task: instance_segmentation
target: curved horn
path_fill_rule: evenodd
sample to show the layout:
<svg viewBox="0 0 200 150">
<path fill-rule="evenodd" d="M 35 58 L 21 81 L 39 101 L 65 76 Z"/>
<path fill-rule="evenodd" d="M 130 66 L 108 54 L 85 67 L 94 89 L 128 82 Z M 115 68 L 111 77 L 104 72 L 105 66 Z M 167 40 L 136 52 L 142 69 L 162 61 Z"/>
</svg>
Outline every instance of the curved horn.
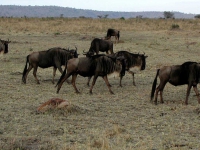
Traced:
<svg viewBox="0 0 200 150">
<path fill-rule="evenodd" d="M 88 53 L 83 50 L 83 53 L 87 54 L 85 53 Z"/>
<path fill-rule="evenodd" d="M 77 47 L 75 45 L 76 50 L 77 52 Z"/>
</svg>

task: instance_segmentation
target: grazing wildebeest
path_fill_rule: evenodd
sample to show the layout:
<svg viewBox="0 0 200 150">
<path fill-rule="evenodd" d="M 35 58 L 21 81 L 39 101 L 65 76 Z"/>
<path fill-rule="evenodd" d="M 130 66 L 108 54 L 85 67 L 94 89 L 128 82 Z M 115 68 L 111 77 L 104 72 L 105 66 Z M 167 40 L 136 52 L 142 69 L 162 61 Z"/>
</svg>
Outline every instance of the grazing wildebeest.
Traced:
<svg viewBox="0 0 200 150">
<path fill-rule="evenodd" d="M 157 70 L 157 73 L 152 86 L 151 96 L 151 100 L 153 99 L 155 91 L 156 91 L 155 102 L 156 105 L 157 103 L 157 99 L 159 91 L 160 93 L 160 99 L 161 103 L 164 103 L 162 94 L 163 92 L 163 90 L 167 82 L 168 82 L 173 85 L 176 86 L 187 84 L 188 85 L 187 90 L 185 103 L 187 106 L 188 102 L 188 99 L 190 92 L 192 86 L 198 98 L 198 102 L 200 103 L 200 99 L 198 90 L 197 89 L 197 85 L 200 81 L 200 64 L 195 62 L 186 62 L 181 65 L 168 66 L 162 67 L 163 68 Z M 156 89 L 157 78 L 159 75 L 160 81 L 160 83 Z"/>
<path fill-rule="evenodd" d="M 118 30 L 112 29 L 108 29 L 107 31 L 107 35 L 106 39 L 111 39 L 111 36 L 115 36 L 115 42 L 116 44 L 119 40 L 120 36 L 120 31 Z"/>
<path fill-rule="evenodd" d="M 101 76 L 104 80 L 111 94 L 113 94 L 112 89 L 111 91 L 110 85 L 108 81 L 107 75 L 117 72 L 120 76 L 124 76 L 126 67 L 125 60 L 123 56 L 118 57 L 103 55 L 95 55 L 91 57 L 87 57 L 75 58 L 69 60 L 66 67 L 65 68 L 65 70 L 59 80 L 57 84 L 58 88 L 57 89 L 57 93 L 58 93 L 64 81 L 70 77 L 72 74 L 72 84 L 77 94 L 78 93 L 79 93 L 78 89 L 77 89 L 75 84 L 76 78 L 78 74 L 84 77 L 89 77 L 94 76 L 92 84 L 90 88 L 90 92 L 92 95 L 92 90 L 98 76 Z M 67 74 L 65 75 L 66 68 L 67 68 Z"/>
<path fill-rule="evenodd" d="M 77 47 L 75 51 L 74 49 L 70 50 L 65 49 L 57 47 L 53 48 L 52 48 L 46 51 L 44 51 L 34 52 L 28 55 L 26 60 L 26 64 L 23 73 L 22 80 L 25 84 L 26 83 L 26 79 L 28 74 L 32 68 L 34 68 L 33 73 L 34 76 L 38 84 L 39 84 L 39 80 L 37 78 L 36 74 L 38 66 L 42 68 L 46 68 L 54 66 L 53 67 L 53 76 L 52 83 L 54 83 L 54 78 L 56 73 L 57 67 L 62 74 L 63 72 L 63 71 L 61 67 L 62 65 L 66 65 L 67 61 L 72 58 L 78 58 L 77 49 Z M 29 62 L 29 66 L 27 70 L 27 65 Z"/>
<path fill-rule="evenodd" d="M 144 70 L 146 66 L 146 58 L 149 57 L 144 55 L 146 54 L 135 54 L 125 51 L 119 51 L 114 54 L 116 57 L 121 56 L 123 56 L 125 58 L 127 66 L 125 67 L 129 70 L 127 70 L 131 75 L 132 73 L 133 81 L 133 85 L 135 85 L 134 74 L 134 70 L 136 66 L 137 68 L 138 66 L 139 70 Z M 122 87 L 121 81 L 122 81 L 123 76 L 120 76 L 120 86 Z M 89 84 L 91 77 L 89 77 L 88 80 L 87 84 L 89 87 Z"/>
<path fill-rule="evenodd" d="M 96 38 L 92 40 L 91 45 L 88 52 L 84 52 L 87 57 L 88 53 L 90 55 L 94 55 L 94 53 L 99 54 L 99 51 L 104 52 L 106 52 L 108 55 L 108 52 L 109 50 L 112 55 L 113 53 L 113 43 L 110 41 L 97 38 Z"/>
<path fill-rule="evenodd" d="M 8 53 L 8 44 L 12 41 L 9 41 L 9 38 L 7 41 L 3 40 L 0 39 L 0 53 L 3 52 L 4 54 Z"/>
</svg>

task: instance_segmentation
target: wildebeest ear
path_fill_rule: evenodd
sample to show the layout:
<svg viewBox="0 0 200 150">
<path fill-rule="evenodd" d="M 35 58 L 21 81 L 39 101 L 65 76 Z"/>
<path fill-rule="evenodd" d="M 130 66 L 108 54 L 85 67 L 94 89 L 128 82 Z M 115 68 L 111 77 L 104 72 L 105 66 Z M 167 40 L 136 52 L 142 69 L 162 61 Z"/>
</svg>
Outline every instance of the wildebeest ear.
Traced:
<svg viewBox="0 0 200 150">
<path fill-rule="evenodd" d="M 148 56 L 145 56 L 146 59 Z"/>
</svg>

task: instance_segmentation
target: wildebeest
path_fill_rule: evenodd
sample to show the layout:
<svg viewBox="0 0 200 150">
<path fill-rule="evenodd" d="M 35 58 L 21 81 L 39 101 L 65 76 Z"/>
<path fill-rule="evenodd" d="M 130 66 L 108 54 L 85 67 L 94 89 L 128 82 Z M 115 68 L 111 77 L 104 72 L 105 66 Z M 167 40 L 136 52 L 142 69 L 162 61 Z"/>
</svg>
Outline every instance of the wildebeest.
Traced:
<svg viewBox="0 0 200 150">
<path fill-rule="evenodd" d="M 146 66 L 146 58 L 149 57 L 144 55 L 146 54 L 136 54 L 125 51 L 119 51 L 115 53 L 115 55 L 116 57 L 121 56 L 123 56 L 126 60 L 127 68 L 129 69 L 127 70 L 131 75 L 132 73 L 133 81 L 133 85 L 137 85 L 135 84 L 134 75 L 134 68 L 137 67 L 140 69 L 138 70 L 144 70 Z M 123 77 L 122 75 L 120 78 L 120 86 L 122 86 L 121 82 Z"/>
<path fill-rule="evenodd" d="M 109 29 L 108 28 L 107 33 L 106 39 L 111 39 L 111 36 L 115 36 L 115 42 L 116 44 L 119 40 L 120 36 L 120 31 L 118 30 L 113 29 Z"/>
<path fill-rule="evenodd" d="M 106 55 L 95 55 L 91 57 L 87 57 L 75 58 L 69 60 L 66 67 L 65 66 L 65 70 L 59 80 L 57 84 L 58 88 L 57 89 L 57 93 L 58 93 L 64 81 L 70 77 L 72 74 L 72 84 L 77 94 L 78 93 L 79 93 L 78 89 L 77 89 L 75 84 L 76 78 L 78 74 L 84 77 L 89 77 L 94 76 L 92 84 L 90 88 L 90 92 L 92 95 L 92 90 L 98 76 L 101 76 L 104 80 L 106 84 L 108 87 L 110 93 L 113 94 L 110 85 L 108 81 L 107 75 L 117 72 L 120 76 L 124 76 L 125 74 L 125 72 L 126 66 L 124 57 L 121 56 L 119 57 L 110 56 Z M 67 73 L 65 76 L 66 69 L 67 67 Z"/>
<path fill-rule="evenodd" d="M 91 45 L 88 52 L 84 52 L 86 56 L 89 55 L 94 55 L 94 53 L 99 54 L 99 51 L 104 52 L 106 52 L 108 55 L 108 52 L 109 50 L 112 55 L 113 53 L 113 43 L 110 41 L 97 38 L 96 38 L 92 40 Z"/>
<path fill-rule="evenodd" d="M 53 76 L 52 83 L 54 83 L 54 79 L 56 72 L 57 68 L 62 74 L 63 72 L 63 71 L 61 67 L 62 65 L 66 65 L 67 61 L 72 58 L 78 58 L 77 49 L 77 47 L 75 51 L 74 49 L 71 50 L 58 47 L 54 47 L 56 48 L 52 48 L 46 51 L 33 52 L 27 56 L 26 63 L 23 73 L 22 80 L 25 84 L 26 83 L 26 79 L 28 74 L 32 68 L 34 68 L 33 73 L 34 76 L 38 84 L 40 83 L 38 79 L 37 78 L 36 74 L 38 66 L 42 68 L 46 68 L 54 66 L 53 67 Z M 27 65 L 29 62 L 29 66 L 27 70 Z"/>
<path fill-rule="evenodd" d="M 12 41 L 9 41 L 9 38 L 7 41 L 3 40 L 0 39 L 0 53 L 3 52 L 4 54 L 8 53 L 8 44 Z"/>
<path fill-rule="evenodd" d="M 146 66 L 146 58 L 149 57 L 144 55 L 146 54 L 135 54 L 125 51 L 119 51 L 114 54 L 116 57 L 123 56 L 125 58 L 127 66 L 125 67 L 129 70 L 127 70 L 131 75 L 132 73 L 133 81 L 133 85 L 135 85 L 134 74 L 134 70 L 136 66 L 137 68 L 138 66 L 139 70 L 144 70 Z M 121 81 L 122 81 L 123 76 L 120 76 L 120 86 L 122 87 Z M 89 87 L 89 83 L 91 78 L 88 78 L 87 86 L 88 85 Z"/>
<path fill-rule="evenodd" d="M 157 73 L 152 86 L 151 96 L 151 100 L 153 99 L 155 91 L 156 91 L 155 101 L 154 101 L 156 105 L 157 103 L 157 99 L 159 91 L 160 93 L 160 99 L 161 103 L 164 103 L 162 94 L 165 86 L 167 82 L 168 82 L 173 85 L 176 86 L 187 84 L 188 85 L 187 90 L 185 103 L 187 106 L 188 102 L 188 99 L 190 92 L 192 86 L 198 98 L 198 102 L 200 103 L 200 99 L 198 90 L 197 89 L 197 85 L 200 81 L 200 64 L 195 62 L 189 62 L 191 61 L 187 62 L 186 62 L 181 65 L 168 66 L 162 67 L 163 68 L 157 70 Z M 160 83 L 156 89 L 157 78 L 159 75 L 160 81 Z"/>
</svg>

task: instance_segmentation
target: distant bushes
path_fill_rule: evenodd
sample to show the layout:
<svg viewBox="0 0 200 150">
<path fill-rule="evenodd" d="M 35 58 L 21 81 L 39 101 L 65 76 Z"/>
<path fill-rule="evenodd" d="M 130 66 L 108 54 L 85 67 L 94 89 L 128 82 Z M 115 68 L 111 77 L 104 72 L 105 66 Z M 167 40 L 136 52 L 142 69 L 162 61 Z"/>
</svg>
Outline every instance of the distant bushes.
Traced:
<svg viewBox="0 0 200 150">
<path fill-rule="evenodd" d="M 194 18 L 200 19 L 200 14 L 196 15 L 195 14 Z"/>
</svg>

